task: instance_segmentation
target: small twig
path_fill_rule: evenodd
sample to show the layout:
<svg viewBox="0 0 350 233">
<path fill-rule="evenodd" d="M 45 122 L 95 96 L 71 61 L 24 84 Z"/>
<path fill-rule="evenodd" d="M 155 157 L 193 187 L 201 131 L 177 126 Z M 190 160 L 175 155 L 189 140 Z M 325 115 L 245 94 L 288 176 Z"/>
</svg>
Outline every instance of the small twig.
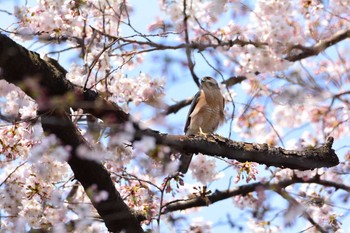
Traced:
<svg viewBox="0 0 350 233">
<path fill-rule="evenodd" d="M 198 87 L 200 86 L 199 79 L 199 77 L 195 74 L 194 69 L 195 65 L 192 60 L 191 57 L 192 52 L 190 47 L 187 47 L 185 48 L 188 65 L 188 67 L 194 82 L 195 82 Z M 185 37 L 185 42 L 188 44 L 190 44 L 188 28 L 188 24 L 187 22 L 189 17 L 186 12 L 187 8 L 187 1 L 185 0 L 183 0 L 183 17 L 184 17 L 183 21 Z"/>
<path fill-rule="evenodd" d="M 6 177 L 4 181 L 0 183 L 0 188 L 5 182 L 6 184 L 6 182 L 12 175 L 13 174 L 22 166 L 28 162 L 26 161 L 24 162 L 19 165 Z"/>
</svg>

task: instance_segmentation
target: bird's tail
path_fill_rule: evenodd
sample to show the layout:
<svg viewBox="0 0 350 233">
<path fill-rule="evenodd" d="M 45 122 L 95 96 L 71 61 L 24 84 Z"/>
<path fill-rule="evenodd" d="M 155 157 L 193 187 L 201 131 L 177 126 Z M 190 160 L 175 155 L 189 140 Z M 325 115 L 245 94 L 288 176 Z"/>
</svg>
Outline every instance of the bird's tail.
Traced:
<svg viewBox="0 0 350 233">
<path fill-rule="evenodd" d="M 181 154 L 180 161 L 180 163 L 178 171 L 184 174 L 187 173 L 190 164 L 193 156 L 193 154 Z"/>
</svg>

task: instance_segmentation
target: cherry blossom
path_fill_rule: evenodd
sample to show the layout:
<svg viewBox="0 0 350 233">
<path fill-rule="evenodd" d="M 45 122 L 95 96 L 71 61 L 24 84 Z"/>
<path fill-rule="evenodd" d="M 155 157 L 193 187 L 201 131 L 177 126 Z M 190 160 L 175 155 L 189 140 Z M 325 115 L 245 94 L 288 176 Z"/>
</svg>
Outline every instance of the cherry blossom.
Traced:
<svg viewBox="0 0 350 233">
<path fill-rule="evenodd" d="M 40 55 L 42 59 L 53 58 L 64 68 L 65 82 L 71 82 L 74 91 L 65 95 L 50 92 L 45 88 L 47 77 L 38 72 L 33 72 L 21 77 L 8 77 L 8 67 L 0 67 L 0 229 L 10 232 L 47 231 L 104 232 L 109 227 L 96 207 L 111 197 L 110 190 L 102 190 L 97 183 L 86 188 L 75 175 L 70 164 L 72 157 L 103 166 L 119 198 L 139 219 L 144 230 L 159 232 L 167 231 L 218 232 L 218 226 L 225 225 L 227 229 L 254 232 L 281 232 L 289 228 L 293 231 L 345 232 L 349 226 L 349 189 L 350 158 L 349 154 L 350 120 L 350 57 L 349 53 L 350 1 L 266 0 L 252 1 L 216 0 L 165 0 L 142 3 L 132 0 L 39 0 L 35 1 L 16 1 L 8 13 L 14 17 L 13 22 L 1 22 L 1 32 L 23 47 Z M 184 110 L 197 90 L 198 78 L 209 75 L 217 79 L 226 102 L 225 111 L 226 123 L 217 131 L 222 137 L 256 143 L 264 143 L 268 146 L 304 151 L 324 145 L 331 136 L 335 141 L 333 147 L 341 162 L 336 167 L 299 170 L 282 165 L 278 168 L 250 161 L 242 162 L 195 152 L 188 174 L 178 174 L 178 154 L 196 150 L 180 143 L 189 140 L 196 141 L 198 136 L 181 136 L 186 119 Z M 69 145 L 47 129 L 47 119 L 58 115 L 68 117 L 79 135 L 80 146 Z M 89 94 L 90 90 L 100 97 L 98 104 L 89 107 L 77 93 Z M 109 116 L 95 117 L 103 111 L 122 112 L 126 122 Z M 161 144 L 161 136 L 179 138 L 180 144 Z M 17 55 L 9 48 L 8 57 Z M 45 67 L 49 69 L 55 64 L 48 62 Z M 216 208 L 221 202 L 226 209 Z M 210 217 L 204 215 L 206 209 L 210 212 Z M 0 17 L 8 11 L 1 10 Z"/>
</svg>

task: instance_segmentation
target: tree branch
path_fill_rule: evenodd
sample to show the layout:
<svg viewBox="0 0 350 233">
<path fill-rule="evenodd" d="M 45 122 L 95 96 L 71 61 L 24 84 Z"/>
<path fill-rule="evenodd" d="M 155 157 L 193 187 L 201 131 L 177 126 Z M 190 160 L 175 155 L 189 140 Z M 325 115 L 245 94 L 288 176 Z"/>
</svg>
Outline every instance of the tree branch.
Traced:
<svg viewBox="0 0 350 233">
<path fill-rule="evenodd" d="M 186 43 L 182 43 L 175 45 L 169 45 L 161 44 L 151 41 L 145 41 L 127 38 L 118 37 L 111 35 L 105 33 L 94 28 L 92 29 L 96 31 L 100 34 L 109 38 L 112 39 L 124 42 L 124 43 L 141 45 L 150 47 L 151 48 L 144 51 L 165 50 L 171 50 L 184 49 L 187 51 L 193 50 L 197 50 L 201 51 L 210 48 L 215 49 L 219 47 L 231 47 L 235 45 L 243 46 L 252 45 L 258 48 L 264 46 L 268 46 L 268 44 L 263 42 L 247 40 L 249 41 L 242 40 L 237 37 L 236 39 L 232 40 L 223 41 L 219 40 L 218 43 L 199 43 L 191 41 L 186 40 Z M 298 44 L 292 46 L 287 50 L 287 54 L 284 59 L 292 62 L 300 60 L 312 56 L 317 55 L 322 52 L 329 47 L 341 41 L 350 37 L 350 29 L 344 29 L 336 33 L 332 36 L 326 39 L 320 41 L 312 46 L 306 46 Z M 187 18 L 184 10 L 184 24 L 186 24 Z M 301 50 L 300 54 L 293 50 Z M 126 52 L 127 55 L 130 55 L 130 52 Z M 193 70 L 190 69 L 192 75 Z M 186 53 L 187 57 L 188 59 L 188 53 Z M 191 63 L 190 66 L 191 69 Z"/>
<path fill-rule="evenodd" d="M 192 51 L 190 47 L 186 47 L 185 49 L 187 61 L 188 63 L 188 67 L 192 77 L 198 88 L 200 85 L 199 78 L 194 71 L 195 64 L 193 62 L 191 58 Z M 190 44 L 188 26 L 188 20 L 189 16 L 187 14 L 187 0 L 183 0 L 183 24 L 185 36 L 185 42 L 188 44 Z"/>
<path fill-rule="evenodd" d="M 277 193 L 283 198 L 288 201 L 293 208 L 300 208 L 302 207 L 300 203 L 287 192 L 284 188 L 279 188 L 279 187 L 274 191 Z M 303 216 L 316 228 L 318 232 L 325 233 L 327 233 L 327 231 L 316 222 L 315 221 L 310 215 L 307 210 L 303 210 L 302 213 Z"/>
<path fill-rule="evenodd" d="M 189 98 L 178 102 L 175 104 L 171 105 L 167 107 L 163 114 L 166 115 L 168 115 L 172 113 L 176 113 L 183 108 L 189 105 L 190 105 L 193 100 L 194 97 L 193 96 Z"/>
<path fill-rule="evenodd" d="M 295 61 L 303 59 L 312 56 L 317 55 L 325 50 L 329 47 L 341 41 L 350 37 L 350 30 L 348 29 L 344 29 L 336 33 L 332 36 L 324 40 L 320 40 L 319 42 L 312 46 L 308 47 L 301 45 L 300 44 L 292 46 L 289 50 L 288 54 L 285 58 L 286 60 L 291 61 Z M 296 53 L 292 51 L 294 50 L 301 50 L 301 53 L 295 54 Z"/>
<path fill-rule="evenodd" d="M 314 183 L 336 188 L 337 189 L 342 189 L 348 192 L 350 191 L 350 187 L 345 185 L 336 183 L 331 181 L 323 180 L 316 176 L 309 179 L 305 179 L 294 176 L 290 179 L 288 179 L 275 183 L 268 182 L 264 183 L 260 182 L 249 184 L 239 186 L 230 190 L 222 191 L 217 190 L 212 194 L 205 197 L 196 197 L 183 200 L 178 200 L 167 203 L 164 207 L 163 214 L 180 210 L 183 210 L 196 207 L 200 207 L 207 206 L 216 202 L 236 196 L 240 195 L 244 196 L 261 188 L 265 190 L 271 190 L 275 191 L 276 188 L 281 189 L 285 188 L 293 184 L 300 183 Z"/>
<path fill-rule="evenodd" d="M 127 232 L 143 232 L 140 224 L 122 199 L 120 195 L 117 191 L 106 169 L 99 163 L 78 157 L 76 150 L 79 145 L 84 145 L 89 146 L 67 115 L 65 110 L 56 106 L 47 106 L 45 110 L 42 108 L 46 105 L 42 104 L 39 111 L 50 110 L 51 113 L 42 115 L 42 125 L 45 132 L 55 134 L 64 144 L 72 147 L 70 159 L 67 161 L 74 173 L 75 177 L 84 187 L 85 191 L 95 184 L 97 187 L 97 192 L 104 190 L 108 192 L 108 198 L 98 203 L 94 201 L 92 196 L 89 197 L 92 203 L 104 221 L 109 231 L 115 232 L 119 232 L 123 230 Z M 58 95 L 61 96 L 75 90 L 76 98 L 83 98 L 92 97 L 76 87 L 65 78 L 65 73 L 58 69 L 52 64 L 41 59 L 38 54 L 30 51 L 19 45 L 3 34 L 0 34 L 0 59 L 1 77 L 11 83 L 21 86 L 23 91 L 34 99 L 40 102 L 43 96 L 39 94 L 45 91 L 45 97 L 50 98 Z M 102 99 L 95 97 L 95 107 L 94 111 L 99 111 L 98 104 Z M 125 113 L 120 115 L 121 119 L 127 117 Z M 109 108 L 103 110 L 108 112 L 112 108 L 110 103 Z M 113 106 L 113 112 L 119 109 Z M 39 90 L 34 90 L 33 86 L 41 89 Z M 32 80 L 35 76 L 38 80 Z M 38 81 L 38 85 L 34 82 Z"/>
<path fill-rule="evenodd" d="M 0 34 L 0 66 L 2 70 L 2 77 L 17 85 L 21 84 L 27 94 L 38 100 L 39 98 L 28 83 L 24 82 L 24 77 L 39 76 L 40 89 L 45 89 L 46 97 L 62 96 L 69 93 L 74 93 L 74 101 L 66 102 L 63 109 L 69 109 L 67 107 L 80 108 L 98 118 L 103 119 L 105 123 L 113 128 L 116 124 L 128 122 L 131 117 L 118 106 L 99 97 L 97 93 L 75 86 L 65 79 L 65 72 L 51 63 L 40 59 L 38 54 L 31 52 L 20 46 L 7 37 Z M 269 166 L 286 167 L 302 170 L 334 166 L 340 162 L 332 148 L 333 138 L 329 138 L 323 147 L 317 148 L 308 148 L 302 151 L 287 150 L 280 148 L 274 148 L 264 144 L 237 142 L 215 135 L 210 135 L 206 137 L 196 136 L 166 135 L 150 129 L 140 129 L 137 123 L 133 123 L 136 129 L 135 140 L 148 136 L 154 137 L 158 144 L 167 145 L 176 150 L 189 153 L 199 153 L 233 159 L 243 162 L 250 161 L 265 164 Z M 47 118 L 43 117 L 43 126 L 46 130 L 56 134 L 64 143 L 73 146 L 72 158 L 68 161 L 77 178 L 87 190 L 93 184 L 97 184 L 99 189 L 109 191 L 109 197 L 106 203 L 113 203 L 117 206 L 105 205 L 111 208 L 106 213 L 102 204 L 94 203 L 109 229 L 112 231 L 118 227 L 129 227 L 130 223 L 135 229 L 134 233 L 142 230 L 136 219 L 122 201 L 111 180 L 108 173 L 101 164 L 91 161 L 83 160 L 76 156 L 75 148 L 79 145 L 86 143 L 68 117 L 61 107 L 52 112 Z M 115 214 L 119 217 L 126 215 L 126 220 L 110 219 L 111 213 Z M 54 120 L 55 126 L 50 121 L 50 117 L 55 117 L 59 119 L 61 124 Z M 255 186 L 246 186 L 245 191 L 253 190 Z M 51 111 L 58 106 L 50 106 Z M 244 77 L 238 80 L 243 81 Z"/>
<path fill-rule="evenodd" d="M 265 164 L 269 166 L 286 167 L 302 170 L 311 169 L 322 167 L 328 167 L 337 165 L 339 161 L 332 147 L 333 140 L 331 137 L 324 146 L 319 148 L 309 148 L 302 151 L 287 150 L 280 148 L 276 148 L 270 147 L 266 144 L 257 144 L 253 143 L 237 142 L 215 135 L 205 138 L 198 136 L 192 137 L 176 135 L 166 135 L 150 129 L 141 130 L 137 123 L 134 123 L 136 129 L 135 140 L 139 139 L 143 136 L 151 136 L 155 138 L 158 144 L 167 145 L 179 151 L 190 153 L 203 153 L 209 155 L 214 155 L 237 160 L 242 162 L 249 161 Z M 115 123 L 125 123 L 131 118 L 118 106 L 101 98 L 93 91 L 81 93 L 81 88 L 76 87 L 63 77 L 62 82 L 67 83 L 66 88 L 66 92 L 73 89 L 77 99 L 82 98 L 70 104 L 65 108 L 72 107 L 79 107 L 98 118 L 103 119 L 106 124 L 114 128 Z M 55 88 L 59 86 L 58 82 L 55 86 L 45 88 Z M 18 73 L 19 67 L 13 71 Z"/>
<path fill-rule="evenodd" d="M 339 164 L 339 159 L 332 148 L 333 138 L 329 137 L 324 145 L 318 148 L 308 148 L 301 151 L 295 150 L 288 150 L 278 147 L 271 147 L 267 144 L 263 144 L 242 142 L 238 142 L 216 135 L 208 135 L 207 137 L 199 136 L 171 135 L 161 134 L 155 131 L 149 130 L 140 130 L 136 132 L 137 138 L 144 136 L 150 136 L 155 138 L 157 143 L 160 144 L 169 146 L 174 149 L 186 153 L 201 153 L 212 156 L 217 156 L 241 162 L 249 161 L 272 166 L 302 170 L 314 169 L 324 167 L 331 167 Z"/>
<path fill-rule="evenodd" d="M 193 41 L 186 43 L 182 43 L 175 45 L 157 43 L 149 40 L 145 41 L 134 39 L 130 39 L 131 37 L 135 37 L 137 36 L 132 36 L 128 38 L 111 35 L 108 34 L 90 26 L 94 30 L 98 32 L 99 34 L 107 37 L 111 39 L 121 41 L 127 44 L 132 44 L 139 45 L 144 47 L 148 46 L 150 48 L 143 51 L 166 50 L 189 49 L 202 51 L 209 48 L 216 49 L 222 47 L 231 47 L 235 45 L 243 46 L 252 45 L 256 47 L 260 47 L 268 45 L 267 43 L 263 43 L 258 41 L 253 41 L 249 40 L 247 41 L 239 39 L 238 37 L 233 40 L 221 41 L 221 40 L 216 43 L 209 42 L 207 43 L 201 43 Z M 134 52 L 127 52 L 124 54 L 130 55 L 130 53 L 141 53 L 133 51 Z M 155 35 L 147 35 L 151 37 Z M 145 37 L 146 35 L 142 36 Z"/>
<path fill-rule="evenodd" d="M 215 49 L 219 47 L 231 47 L 235 45 L 243 46 L 252 45 L 258 48 L 263 46 L 267 46 L 269 44 L 263 42 L 255 41 L 247 41 L 237 38 L 233 40 L 221 41 L 221 40 L 216 43 L 201 43 L 186 41 L 187 42 L 175 45 L 168 45 L 160 44 L 150 41 L 144 41 L 125 38 L 117 37 L 102 32 L 97 30 L 100 34 L 113 39 L 122 41 L 125 43 L 144 45 L 148 46 L 154 50 L 163 50 L 190 49 L 194 50 L 196 49 L 200 51 L 210 48 Z M 344 29 L 336 33 L 332 36 L 326 39 L 320 41 L 314 45 L 309 47 L 302 45 L 298 44 L 292 46 L 288 49 L 286 57 L 284 59 L 292 62 L 300 60 L 312 56 L 317 55 L 322 52 L 329 47 L 341 41 L 350 37 L 350 29 Z M 300 50 L 300 53 L 295 52 L 294 50 Z M 184 18 L 184 22 L 188 19 Z"/>
</svg>

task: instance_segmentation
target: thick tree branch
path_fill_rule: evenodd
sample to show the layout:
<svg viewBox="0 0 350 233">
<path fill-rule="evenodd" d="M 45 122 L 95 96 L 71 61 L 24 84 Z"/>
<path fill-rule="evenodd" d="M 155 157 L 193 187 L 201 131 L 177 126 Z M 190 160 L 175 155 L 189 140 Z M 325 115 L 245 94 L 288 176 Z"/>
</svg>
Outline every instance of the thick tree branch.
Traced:
<svg viewBox="0 0 350 233">
<path fill-rule="evenodd" d="M 270 166 L 285 167 L 302 170 L 311 169 L 322 167 L 328 167 L 337 165 L 339 161 L 335 153 L 331 148 L 333 143 L 332 138 L 321 148 L 309 148 L 302 151 L 290 151 L 279 148 L 272 148 L 265 144 L 258 144 L 239 142 L 235 142 L 219 136 L 209 136 L 208 138 L 198 137 L 191 137 L 175 135 L 165 135 L 149 129 L 141 131 L 135 122 L 136 129 L 135 141 L 143 136 L 151 136 L 156 138 L 158 144 L 168 145 L 174 149 L 184 152 L 193 153 L 203 153 L 209 155 L 214 155 L 237 160 L 242 162 L 251 161 L 261 163 Z M 67 83 L 66 88 L 67 93 L 70 89 L 76 93 L 76 99 L 81 98 L 83 99 L 69 104 L 69 107 L 79 107 L 90 113 L 96 117 L 104 120 L 106 124 L 124 123 L 129 120 L 129 115 L 122 111 L 116 104 L 106 101 L 101 98 L 94 92 L 86 92 L 82 94 L 82 90 L 72 85 L 62 76 L 62 82 Z M 46 86 L 46 88 L 55 88 L 61 84 L 56 84 L 54 87 Z M 20 70 L 18 66 L 14 71 Z"/>
<path fill-rule="evenodd" d="M 93 196 L 89 196 L 92 203 L 105 223 L 110 232 L 119 232 L 124 230 L 127 232 L 143 232 L 139 222 L 137 220 L 116 190 L 108 172 L 102 164 L 93 161 L 80 158 L 77 154 L 77 148 L 82 145 L 89 146 L 89 145 L 81 135 L 67 114 L 61 114 L 54 111 L 48 115 L 43 115 L 41 120 L 42 126 L 45 132 L 54 134 L 61 140 L 63 144 L 72 146 L 70 158 L 68 162 L 74 173 L 74 177 L 81 183 L 85 190 L 90 188 L 94 185 L 96 185 L 96 193 L 103 190 L 108 192 L 108 197 L 106 200 L 99 202 L 95 202 Z M 91 191 L 86 193 L 91 193 Z"/>
<path fill-rule="evenodd" d="M 22 86 L 28 95 L 35 99 L 39 98 L 32 89 L 28 82 L 23 82 L 25 77 L 40 76 L 39 83 L 45 90 L 46 97 L 61 96 L 70 93 L 74 93 L 74 101 L 67 102 L 63 109 L 70 107 L 80 108 L 98 118 L 103 119 L 106 124 L 124 123 L 130 120 L 130 116 L 123 111 L 116 104 L 108 102 L 100 97 L 94 91 L 85 91 L 75 86 L 65 79 L 65 71 L 57 68 L 55 64 L 41 60 L 37 54 L 29 51 L 18 45 L 7 37 L 0 34 L 0 65 L 2 72 L 2 77 L 11 82 Z M 332 147 L 333 139 L 329 138 L 325 145 L 319 148 L 309 148 L 302 151 L 287 150 L 280 148 L 273 148 L 265 144 L 237 142 L 215 135 L 210 135 L 205 138 L 198 136 L 193 137 L 161 134 L 150 129 L 141 130 L 135 122 L 135 140 L 148 136 L 154 137 L 158 144 L 167 145 L 178 151 L 192 153 L 200 152 L 209 155 L 218 156 L 243 162 L 250 161 L 261 163 L 269 166 L 286 167 L 302 170 L 334 166 L 340 163 Z M 130 211 L 121 200 L 111 181 L 107 172 L 100 163 L 83 160 L 76 156 L 74 149 L 81 144 L 87 144 L 61 108 L 54 111 L 47 118 L 43 117 L 43 126 L 46 130 L 56 134 L 64 143 L 73 146 L 72 157 L 69 162 L 77 178 L 81 182 L 85 189 L 89 188 L 92 184 L 97 184 L 99 190 L 107 190 L 110 195 L 106 202 L 115 204 L 118 206 L 109 205 L 108 213 L 104 211 L 104 207 L 98 203 L 93 203 L 110 230 L 131 224 L 137 229 L 133 232 L 141 231 L 140 225 L 135 223 L 136 219 L 132 216 Z M 111 213 L 115 214 L 119 217 L 127 215 L 126 219 L 123 223 L 115 219 L 110 219 Z M 62 125 L 53 124 L 48 121 L 51 117 L 59 118 Z M 58 106 L 50 106 L 51 110 Z"/>
<path fill-rule="evenodd" d="M 76 151 L 77 147 L 81 145 L 89 146 L 65 112 L 55 106 L 46 106 L 46 109 L 39 110 L 50 110 L 51 113 L 42 115 L 42 125 L 45 132 L 55 134 L 64 144 L 72 146 L 71 156 L 68 162 L 74 173 L 76 179 L 81 183 L 85 190 L 90 189 L 93 185 L 97 186 L 97 192 L 104 190 L 108 192 L 108 198 L 98 203 L 94 201 L 92 196 L 89 196 L 94 206 L 104 221 L 109 231 L 115 232 L 119 232 L 123 230 L 127 232 L 143 232 L 139 222 L 117 192 L 108 172 L 100 163 L 83 159 L 77 156 Z M 61 96 L 71 91 L 75 91 L 77 99 L 91 97 L 80 90 L 65 79 L 65 74 L 50 63 L 41 59 L 37 53 L 31 52 L 16 43 L 6 36 L 0 33 L 0 62 L 1 78 L 21 87 L 30 96 L 35 100 L 44 97 L 37 92 L 45 92 L 45 97 L 49 98 L 57 95 Z M 104 101 L 94 96 L 95 100 L 94 111 L 99 111 L 99 103 Z M 110 104 L 103 107 L 106 112 L 111 110 L 115 111 L 119 109 Z M 119 117 L 123 119 L 128 116 L 123 112 Z M 39 80 L 25 80 L 25 79 L 35 77 Z M 40 89 L 42 90 L 33 90 L 33 85 Z M 36 85 L 36 81 L 40 84 Z"/>
<path fill-rule="evenodd" d="M 141 130 L 137 132 L 138 138 L 144 136 L 153 136 L 158 144 L 166 145 L 181 152 L 190 153 L 201 153 L 213 156 L 217 156 L 242 162 L 249 161 L 272 166 L 302 170 L 314 169 L 324 167 L 331 167 L 336 165 L 339 163 L 339 159 L 332 148 L 333 138 L 330 136 L 324 146 L 317 148 L 308 148 L 301 151 L 293 150 L 288 150 L 278 147 L 271 147 L 266 144 L 262 144 L 242 142 L 238 142 L 216 135 L 208 135 L 207 137 L 197 136 L 168 135 L 149 130 Z"/>
<path fill-rule="evenodd" d="M 312 56 L 317 55 L 325 50 L 329 47 L 341 41 L 350 37 L 350 31 L 349 29 L 345 29 L 336 33 L 332 36 L 324 40 L 320 40 L 319 42 L 312 46 L 308 47 L 301 45 L 295 45 L 290 48 L 288 54 L 285 58 L 286 60 L 291 61 L 295 61 L 303 59 Z M 295 53 L 294 49 L 295 50 L 299 50 L 302 52 L 298 53 Z"/>
</svg>

